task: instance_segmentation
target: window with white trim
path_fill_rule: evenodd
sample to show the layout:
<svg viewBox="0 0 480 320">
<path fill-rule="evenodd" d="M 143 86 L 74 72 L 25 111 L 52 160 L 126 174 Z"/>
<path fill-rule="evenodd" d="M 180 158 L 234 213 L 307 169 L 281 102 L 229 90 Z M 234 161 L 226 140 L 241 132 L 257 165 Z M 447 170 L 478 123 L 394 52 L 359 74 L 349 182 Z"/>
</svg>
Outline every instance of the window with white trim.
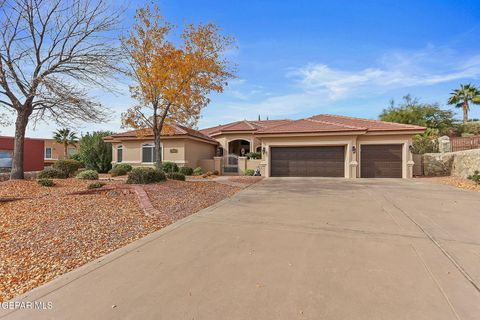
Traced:
<svg viewBox="0 0 480 320">
<path fill-rule="evenodd" d="M 52 159 L 52 148 L 50 147 L 46 147 L 45 150 L 45 157 L 43 158 L 48 159 Z"/>
<path fill-rule="evenodd" d="M 142 162 L 145 163 L 152 163 L 156 161 L 156 157 L 155 146 L 152 144 L 144 144 L 146 145 L 142 145 Z"/>
<path fill-rule="evenodd" d="M 117 148 L 117 163 L 119 163 L 123 161 L 123 146 L 121 145 L 120 144 Z"/>
</svg>

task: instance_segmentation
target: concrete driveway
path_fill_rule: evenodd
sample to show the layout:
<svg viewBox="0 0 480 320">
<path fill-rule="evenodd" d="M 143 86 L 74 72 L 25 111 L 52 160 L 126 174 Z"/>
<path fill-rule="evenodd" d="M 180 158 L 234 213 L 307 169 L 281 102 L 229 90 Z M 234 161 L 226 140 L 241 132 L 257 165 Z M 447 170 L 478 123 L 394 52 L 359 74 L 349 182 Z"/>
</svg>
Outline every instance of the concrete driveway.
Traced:
<svg viewBox="0 0 480 320">
<path fill-rule="evenodd" d="M 51 302 L 54 309 L 45 311 L 20 310 L 7 314 L 6 319 L 285 319 L 480 319 L 480 194 L 417 181 L 395 180 L 369 180 L 270 178 L 212 207 L 149 236 L 33 291 L 19 300 Z"/>
</svg>

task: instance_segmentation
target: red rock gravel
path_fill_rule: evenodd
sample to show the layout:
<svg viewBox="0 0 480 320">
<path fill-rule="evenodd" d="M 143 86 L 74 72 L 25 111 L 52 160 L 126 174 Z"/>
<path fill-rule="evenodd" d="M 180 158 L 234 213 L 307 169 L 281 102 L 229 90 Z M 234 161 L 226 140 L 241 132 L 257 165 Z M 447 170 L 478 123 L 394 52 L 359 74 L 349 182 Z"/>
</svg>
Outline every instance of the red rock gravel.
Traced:
<svg viewBox="0 0 480 320">
<path fill-rule="evenodd" d="M 66 193 L 84 190 L 91 181 L 81 181 L 74 179 L 56 180 L 57 187 L 51 188 L 38 186 L 35 181 L 16 181 L 0 183 L 0 197 L 13 197 L 40 196 L 36 198 L 4 203 L 0 203 L 0 302 L 5 301 L 34 288 L 84 264 L 108 253 L 163 227 L 162 223 L 159 219 L 146 217 L 139 208 L 136 195 L 132 193 L 125 193 L 120 190 L 107 191 L 98 194 L 80 195 L 66 195 Z M 167 214 L 172 222 L 213 204 L 236 193 L 240 188 L 222 185 L 212 182 L 190 182 L 168 181 L 159 184 L 144 186 L 154 206 L 163 213 Z"/>
</svg>

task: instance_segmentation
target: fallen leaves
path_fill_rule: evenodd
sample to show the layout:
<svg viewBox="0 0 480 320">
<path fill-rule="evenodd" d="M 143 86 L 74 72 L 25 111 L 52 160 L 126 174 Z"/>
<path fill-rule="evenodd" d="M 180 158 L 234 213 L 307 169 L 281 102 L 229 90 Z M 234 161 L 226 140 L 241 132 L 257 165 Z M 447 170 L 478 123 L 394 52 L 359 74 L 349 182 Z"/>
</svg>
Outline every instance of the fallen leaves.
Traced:
<svg viewBox="0 0 480 320">
<path fill-rule="evenodd" d="M 467 190 L 475 191 L 480 192 L 480 185 L 474 182 L 467 179 L 462 178 L 458 177 L 448 176 L 446 177 L 425 177 L 419 178 L 423 180 L 422 181 L 439 184 L 450 185 L 459 188 Z"/>
<path fill-rule="evenodd" d="M 135 194 L 111 191 L 97 194 L 77 195 L 66 195 L 72 192 L 85 190 L 90 181 L 81 181 L 74 179 L 56 180 L 57 186 L 52 188 L 38 186 L 35 181 L 11 181 L 0 183 L 0 197 L 36 197 L 12 202 L 0 203 L 0 303 L 32 289 L 82 265 L 106 254 L 163 227 L 161 221 L 145 216 L 138 207 L 138 202 Z M 144 186 L 154 206 L 168 215 L 173 222 L 234 194 L 241 188 L 217 184 L 213 182 L 189 182 L 167 181 L 159 184 Z"/>
<path fill-rule="evenodd" d="M 231 196 L 240 190 L 241 188 L 233 186 L 219 184 L 214 182 L 184 182 L 172 180 L 168 180 L 167 182 L 159 184 L 146 185 L 145 189 L 153 206 L 163 214 L 168 215 L 171 220 L 178 220 L 202 209 L 210 206 L 219 201 Z"/>
</svg>

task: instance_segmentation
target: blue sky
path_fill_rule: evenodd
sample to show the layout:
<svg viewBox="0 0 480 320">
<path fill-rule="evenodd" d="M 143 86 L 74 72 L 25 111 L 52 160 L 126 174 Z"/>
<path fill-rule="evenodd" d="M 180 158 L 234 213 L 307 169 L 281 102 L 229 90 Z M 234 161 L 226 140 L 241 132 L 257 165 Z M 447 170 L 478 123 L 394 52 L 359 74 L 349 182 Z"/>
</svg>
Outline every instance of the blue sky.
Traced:
<svg viewBox="0 0 480 320">
<path fill-rule="evenodd" d="M 480 1 L 447 1 L 435 0 L 413 1 L 300 1 L 203 1 L 166 0 L 158 3 L 167 19 L 179 25 L 185 22 L 215 22 L 228 34 L 236 38 L 238 48 L 227 53 L 227 57 L 238 66 L 238 78 L 232 81 L 224 93 L 212 95 L 212 102 L 203 112 L 200 128 L 243 119 L 256 119 L 260 113 L 262 119 L 299 118 L 321 113 L 341 114 L 375 119 L 383 108 L 387 107 L 390 99 L 399 100 L 408 93 L 418 97 L 424 102 L 438 102 L 445 105 L 450 91 L 461 83 L 480 84 Z M 114 110 L 111 121 L 104 125 L 86 124 L 75 129 L 81 132 L 102 128 L 120 131 L 120 113 L 132 103 L 124 82 L 124 94 L 114 95 L 98 91 L 91 92 L 108 107 Z M 51 125 L 39 125 L 36 131 L 29 129 L 29 136 L 49 137 L 55 127 Z M 130 3 L 123 22 L 126 28 L 131 24 L 135 8 L 144 2 L 135 1 Z M 480 106 L 472 106 L 471 117 L 480 117 Z M 13 128 L 2 129 L 2 134 L 13 134 Z"/>
</svg>

